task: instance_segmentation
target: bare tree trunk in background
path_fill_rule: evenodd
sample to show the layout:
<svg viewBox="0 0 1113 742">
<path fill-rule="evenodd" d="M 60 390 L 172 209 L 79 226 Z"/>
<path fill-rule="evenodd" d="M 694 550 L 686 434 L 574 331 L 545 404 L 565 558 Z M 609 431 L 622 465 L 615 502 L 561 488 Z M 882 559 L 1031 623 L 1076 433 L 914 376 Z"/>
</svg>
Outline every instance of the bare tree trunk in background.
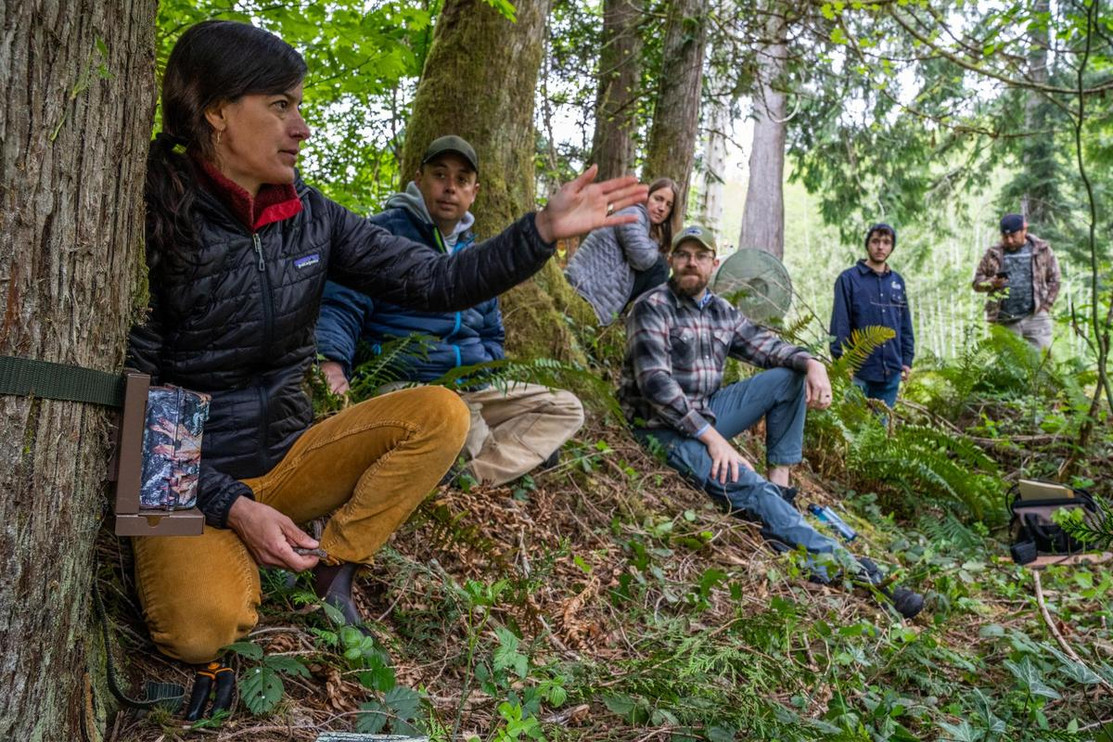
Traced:
<svg viewBox="0 0 1113 742">
<path fill-rule="evenodd" d="M 154 26 L 156 6 L 153 0 L 91 0 L 82 3 L 0 0 L 0 88 L 7 103 L 0 110 L 0 281 L 4 309 L 0 327 L 0 354 L 67 363 L 113 372 L 121 370 L 127 331 L 133 318 L 143 241 L 142 184 L 154 105 Z M 90 605 L 94 539 L 101 519 L 108 456 L 106 410 L 86 404 L 0 396 L 0 572 L 0 740 L 101 740 L 105 710 L 98 686 L 105 653 L 91 624 Z"/>
<path fill-rule="evenodd" d="M 1045 170 L 1054 174 L 1054 165 L 1046 162 L 1054 159 L 1053 144 L 1050 132 L 1044 133 L 1048 126 L 1048 109 L 1051 104 L 1034 90 L 1027 90 L 1025 105 L 1025 124 L 1028 132 L 1036 132 L 1020 167 L 1029 167 L 1028 163 L 1034 159 L 1037 170 Z M 1032 183 L 1021 197 L 1021 210 L 1037 233 L 1041 225 L 1049 224 L 1054 206 L 1051 201 L 1056 195 L 1053 177 L 1049 183 Z M 1046 84 L 1049 78 L 1048 63 L 1049 31 L 1047 25 L 1033 27 L 1030 36 L 1031 45 L 1028 52 L 1028 77 L 1032 82 Z M 1032 14 L 1049 14 L 1050 0 L 1035 0 Z"/>
<path fill-rule="evenodd" d="M 447 0 L 436 24 L 433 42 L 416 94 L 403 152 L 402 171 L 408 179 L 416 171 L 423 151 L 435 137 L 456 133 L 471 142 L 479 158 L 481 188 L 473 210 L 479 237 L 492 235 L 536 207 L 534 190 L 536 141 L 533 120 L 535 92 L 543 49 L 542 38 L 551 0 L 522 0 L 516 3 L 516 22 L 510 22 L 482 0 Z M 557 309 L 572 292 L 555 262 L 551 260 L 538 275 L 502 296 L 502 310 L 507 331 L 507 348 L 509 356 L 584 360 Z"/>
<path fill-rule="evenodd" d="M 767 21 L 767 42 L 758 53 L 758 75 L 755 81 L 754 104 L 754 129 L 752 149 L 749 161 L 749 181 L 739 240 L 739 248 L 754 248 L 764 250 L 783 260 L 784 252 L 784 198 L 783 194 L 786 97 L 778 88 L 787 56 L 785 37 L 787 30 L 784 17 L 777 5 Z"/>
<path fill-rule="evenodd" d="M 671 177 L 681 188 L 681 207 L 686 207 L 688 189 L 690 185 L 698 130 L 705 49 L 707 36 L 707 0 L 676 0 L 670 5 L 662 55 L 662 66 L 659 72 L 659 86 L 643 172 L 643 180 L 650 181 L 659 177 Z"/>
<path fill-rule="evenodd" d="M 719 75 L 713 75 L 709 80 L 710 96 L 706 112 L 707 128 L 704 153 L 704 166 L 700 180 L 701 184 L 693 218 L 716 235 L 721 254 L 731 251 L 722 234 L 723 197 L 726 165 L 726 132 L 730 125 L 730 112 L 728 103 L 730 99 L 729 84 Z"/>
<path fill-rule="evenodd" d="M 632 170 L 635 156 L 634 134 L 641 73 L 641 53 L 642 43 L 638 27 L 642 13 L 642 0 L 604 0 L 602 43 L 599 59 L 599 84 L 596 101 L 596 114 L 591 156 L 588 161 L 598 164 L 600 180 L 624 175 Z"/>
</svg>

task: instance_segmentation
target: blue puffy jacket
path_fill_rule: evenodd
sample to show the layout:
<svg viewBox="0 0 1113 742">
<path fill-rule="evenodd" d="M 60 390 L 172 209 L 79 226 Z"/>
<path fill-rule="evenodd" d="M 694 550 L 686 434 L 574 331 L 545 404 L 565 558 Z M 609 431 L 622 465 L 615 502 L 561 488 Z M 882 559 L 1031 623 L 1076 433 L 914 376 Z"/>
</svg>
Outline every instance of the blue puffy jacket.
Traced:
<svg viewBox="0 0 1113 742">
<path fill-rule="evenodd" d="M 372 352 L 377 352 L 382 343 L 392 338 L 420 334 L 437 338 L 425 357 L 410 357 L 402 375 L 409 380 L 427 383 L 455 367 L 505 358 L 503 346 L 505 335 L 497 298 L 488 300 L 467 309 L 455 312 L 424 312 L 380 300 L 329 281 L 325 286 L 317 332 L 318 353 L 327 359 L 341 363 L 346 375 L 350 377 L 360 339 L 370 344 Z M 438 253 L 445 249 L 436 232 L 436 226 L 418 211 L 425 212 L 415 187 L 411 184 L 411 192 L 392 197 L 386 210 L 370 218 L 371 222 L 393 234 L 421 243 L 422 248 Z M 471 231 L 463 231 L 458 237 L 452 253 L 467 249 L 475 243 Z"/>
<path fill-rule="evenodd" d="M 911 367 L 914 356 L 914 339 L 906 288 L 903 278 L 895 270 L 879 275 L 860 260 L 856 265 L 844 271 L 836 281 L 830 331 L 833 338 L 830 348 L 833 358 L 839 358 L 852 331 L 869 326 L 885 326 L 894 330 L 896 336 L 875 350 L 855 376 L 865 381 L 876 382 L 885 381 L 900 373 L 902 365 Z"/>
</svg>

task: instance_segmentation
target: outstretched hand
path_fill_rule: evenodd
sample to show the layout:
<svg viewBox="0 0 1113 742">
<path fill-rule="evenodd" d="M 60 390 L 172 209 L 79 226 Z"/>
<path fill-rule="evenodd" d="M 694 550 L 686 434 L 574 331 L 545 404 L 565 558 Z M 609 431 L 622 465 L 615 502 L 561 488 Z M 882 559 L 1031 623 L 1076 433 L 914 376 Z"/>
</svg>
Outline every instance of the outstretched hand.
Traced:
<svg viewBox="0 0 1113 742">
<path fill-rule="evenodd" d="M 535 225 L 542 239 L 550 243 L 558 240 L 583 234 L 602 227 L 616 226 L 637 221 L 634 215 L 615 215 L 622 209 L 638 203 L 644 203 L 648 195 L 648 187 L 638 183 L 634 176 L 626 176 L 597 183 L 593 182 L 598 170 L 597 165 L 592 165 L 587 171 L 563 186 L 549 200 L 546 206 L 537 213 Z"/>
</svg>

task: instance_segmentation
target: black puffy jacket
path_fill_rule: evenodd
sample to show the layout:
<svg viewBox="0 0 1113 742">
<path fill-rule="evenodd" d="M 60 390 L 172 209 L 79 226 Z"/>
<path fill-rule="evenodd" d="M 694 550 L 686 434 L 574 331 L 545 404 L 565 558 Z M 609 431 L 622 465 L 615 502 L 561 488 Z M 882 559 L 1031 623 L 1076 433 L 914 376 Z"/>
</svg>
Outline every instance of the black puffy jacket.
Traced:
<svg viewBox="0 0 1113 742">
<path fill-rule="evenodd" d="M 212 395 L 210 417 L 205 429 L 198 503 L 210 525 L 225 527 L 229 508 L 238 496 L 253 496 L 241 479 L 260 476 L 273 469 L 312 421 L 312 406 L 302 383 L 315 357 L 314 332 L 325 278 L 396 303 L 432 310 L 453 310 L 468 307 L 503 292 L 536 272 L 554 252 L 537 234 L 532 214 L 519 220 L 496 237 L 452 256 L 435 253 L 391 234 L 328 199 L 299 180 L 295 184 L 303 209 L 299 214 L 251 233 L 214 194 L 201 190 L 194 210 L 199 246 L 188 273 L 151 286 L 151 311 L 147 323 L 133 328 L 129 341 L 129 365 L 152 375 L 152 383 L 170 383 Z"/>
</svg>

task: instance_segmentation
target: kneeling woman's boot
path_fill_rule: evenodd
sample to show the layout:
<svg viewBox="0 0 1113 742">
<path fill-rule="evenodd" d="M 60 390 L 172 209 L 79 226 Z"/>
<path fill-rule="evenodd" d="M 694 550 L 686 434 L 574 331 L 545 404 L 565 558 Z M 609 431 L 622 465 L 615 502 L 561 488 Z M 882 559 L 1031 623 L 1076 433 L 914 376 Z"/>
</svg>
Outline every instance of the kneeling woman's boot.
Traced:
<svg viewBox="0 0 1113 742">
<path fill-rule="evenodd" d="M 347 624 L 356 625 L 361 623 L 362 619 L 356 606 L 352 594 L 352 585 L 354 576 L 360 565 L 355 563 L 342 563 L 337 565 L 330 565 L 320 564 L 314 568 L 314 589 L 317 596 L 327 603 L 338 609 L 342 614 Z"/>
</svg>

